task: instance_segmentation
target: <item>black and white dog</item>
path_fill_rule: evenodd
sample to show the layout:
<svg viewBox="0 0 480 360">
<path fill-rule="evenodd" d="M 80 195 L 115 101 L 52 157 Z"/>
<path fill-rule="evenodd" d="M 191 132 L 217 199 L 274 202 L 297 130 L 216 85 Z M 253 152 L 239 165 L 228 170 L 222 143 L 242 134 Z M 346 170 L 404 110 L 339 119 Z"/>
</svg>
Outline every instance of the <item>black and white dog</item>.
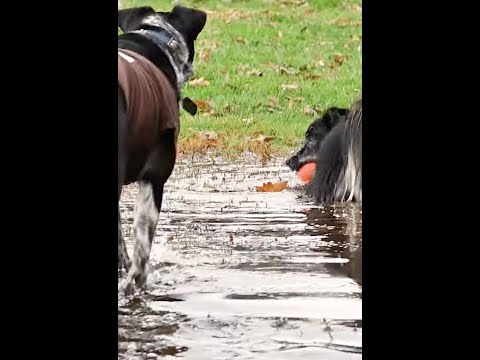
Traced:
<svg viewBox="0 0 480 360">
<path fill-rule="evenodd" d="M 119 81 L 118 92 L 118 203 L 124 185 L 135 182 L 139 183 L 139 194 L 135 204 L 134 225 L 134 244 L 133 261 L 129 260 L 122 233 L 120 210 L 118 210 L 118 267 L 128 269 L 126 292 L 132 292 L 134 283 L 138 288 L 143 288 L 146 282 L 149 257 L 162 202 L 164 184 L 172 173 L 176 158 L 179 127 L 179 109 L 182 105 L 181 88 L 193 75 L 194 41 L 205 26 L 207 17 L 203 11 L 177 6 L 170 12 L 157 12 L 149 6 L 118 10 L 118 24 L 123 33 L 119 35 L 118 44 Z"/>
<path fill-rule="evenodd" d="M 302 148 L 285 162 L 293 171 L 297 171 L 305 164 L 311 162 L 316 163 L 315 173 L 307 188 L 307 192 L 317 203 L 326 202 L 344 202 L 349 201 L 362 202 L 362 100 L 361 98 L 354 103 L 350 109 L 330 108 L 322 117 L 315 120 L 309 127 L 305 136 L 305 142 Z"/>
</svg>

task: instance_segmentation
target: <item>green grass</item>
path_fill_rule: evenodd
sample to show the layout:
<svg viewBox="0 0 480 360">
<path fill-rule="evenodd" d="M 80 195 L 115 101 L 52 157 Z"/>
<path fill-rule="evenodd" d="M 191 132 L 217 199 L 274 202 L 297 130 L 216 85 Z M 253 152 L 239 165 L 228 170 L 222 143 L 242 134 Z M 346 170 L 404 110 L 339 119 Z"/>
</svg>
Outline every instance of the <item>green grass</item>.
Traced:
<svg viewBox="0 0 480 360">
<path fill-rule="evenodd" d="M 251 139 L 261 134 L 276 137 L 268 145 L 268 152 L 285 153 L 301 144 L 306 128 L 318 114 L 331 106 L 347 107 L 355 100 L 362 88 L 361 15 L 361 0 L 258 0 L 248 1 L 236 0 L 200 1 L 182 1 L 183 5 L 208 11 L 207 25 L 196 42 L 195 77 L 207 80 L 209 85 L 201 87 L 188 84 L 184 89 L 183 94 L 197 101 L 207 102 L 210 108 L 194 117 L 182 112 L 181 144 L 183 152 L 198 151 L 198 147 L 192 146 L 201 132 L 215 132 L 221 141 L 213 141 L 213 148 L 225 154 L 234 155 L 250 149 Z M 124 1 L 122 7 L 149 5 L 160 11 L 169 11 L 173 2 L 157 1 Z M 282 89 L 282 85 L 297 84 L 298 89 Z"/>
</svg>

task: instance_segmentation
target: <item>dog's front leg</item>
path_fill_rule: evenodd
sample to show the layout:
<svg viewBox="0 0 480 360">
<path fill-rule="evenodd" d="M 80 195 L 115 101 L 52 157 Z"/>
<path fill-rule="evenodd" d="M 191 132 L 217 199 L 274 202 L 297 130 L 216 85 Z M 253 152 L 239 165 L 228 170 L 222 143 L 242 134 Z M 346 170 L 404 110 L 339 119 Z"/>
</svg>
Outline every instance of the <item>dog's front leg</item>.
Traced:
<svg viewBox="0 0 480 360">
<path fill-rule="evenodd" d="M 138 288 L 144 288 L 147 276 L 147 267 L 150 256 L 151 248 L 160 211 L 160 207 L 156 205 L 155 199 L 160 191 L 160 198 L 163 194 L 163 185 L 159 188 L 153 186 L 151 182 L 147 181 L 139 181 L 139 193 L 136 201 L 134 219 L 134 244 L 133 259 L 127 279 L 127 285 L 125 291 L 128 294 L 133 293 L 134 282 Z"/>
</svg>

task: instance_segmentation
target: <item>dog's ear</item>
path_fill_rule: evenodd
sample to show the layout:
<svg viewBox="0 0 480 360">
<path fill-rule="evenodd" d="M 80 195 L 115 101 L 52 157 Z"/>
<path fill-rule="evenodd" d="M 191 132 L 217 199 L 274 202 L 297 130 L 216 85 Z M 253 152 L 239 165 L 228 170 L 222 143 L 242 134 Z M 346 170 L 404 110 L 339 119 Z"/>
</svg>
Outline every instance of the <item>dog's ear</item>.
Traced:
<svg viewBox="0 0 480 360">
<path fill-rule="evenodd" d="M 323 122 L 327 128 L 328 129 L 330 130 L 343 120 L 344 120 L 348 112 L 348 109 L 334 107 L 330 107 L 325 113 L 323 117 Z"/>
<path fill-rule="evenodd" d="M 176 22 L 181 28 L 182 32 L 186 37 L 192 41 L 196 39 L 198 35 L 203 29 L 206 23 L 207 18 L 207 14 L 200 10 L 188 8 L 177 5 L 175 6 L 170 14 L 169 18 Z"/>
<path fill-rule="evenodd" d="M 143 19 L 150 15 L 155 14 L 155 10 L 148 6 L 143 6 L 141 7 L 137 7 L 119 10 L 118 13 L 118 26 L 124 33 L 129 31 L 138 30 Z"/>
</svg>

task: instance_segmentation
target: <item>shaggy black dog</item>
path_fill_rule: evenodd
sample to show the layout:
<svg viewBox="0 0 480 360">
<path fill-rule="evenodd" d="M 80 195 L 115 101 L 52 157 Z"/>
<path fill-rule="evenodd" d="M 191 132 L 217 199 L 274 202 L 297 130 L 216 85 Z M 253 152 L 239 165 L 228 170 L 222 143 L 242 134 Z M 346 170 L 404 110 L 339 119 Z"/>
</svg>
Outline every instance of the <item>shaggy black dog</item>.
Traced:
<svg viewBox="0 0 480 360">
<path fill-rule="evenodd" d="M 362 202 L 362 99 L 360 98 L 348 109 L 331 108 L 321 118 L 317 119 L 311 124 L 306 133 L 304 146 L 285 163 L 293 170 L 298 171 L 303 164 L 310 162 L 316 163 L 315 173 L 307 188 L 307 192 L 317 203 L 353 201 Z"/>
</svg>

